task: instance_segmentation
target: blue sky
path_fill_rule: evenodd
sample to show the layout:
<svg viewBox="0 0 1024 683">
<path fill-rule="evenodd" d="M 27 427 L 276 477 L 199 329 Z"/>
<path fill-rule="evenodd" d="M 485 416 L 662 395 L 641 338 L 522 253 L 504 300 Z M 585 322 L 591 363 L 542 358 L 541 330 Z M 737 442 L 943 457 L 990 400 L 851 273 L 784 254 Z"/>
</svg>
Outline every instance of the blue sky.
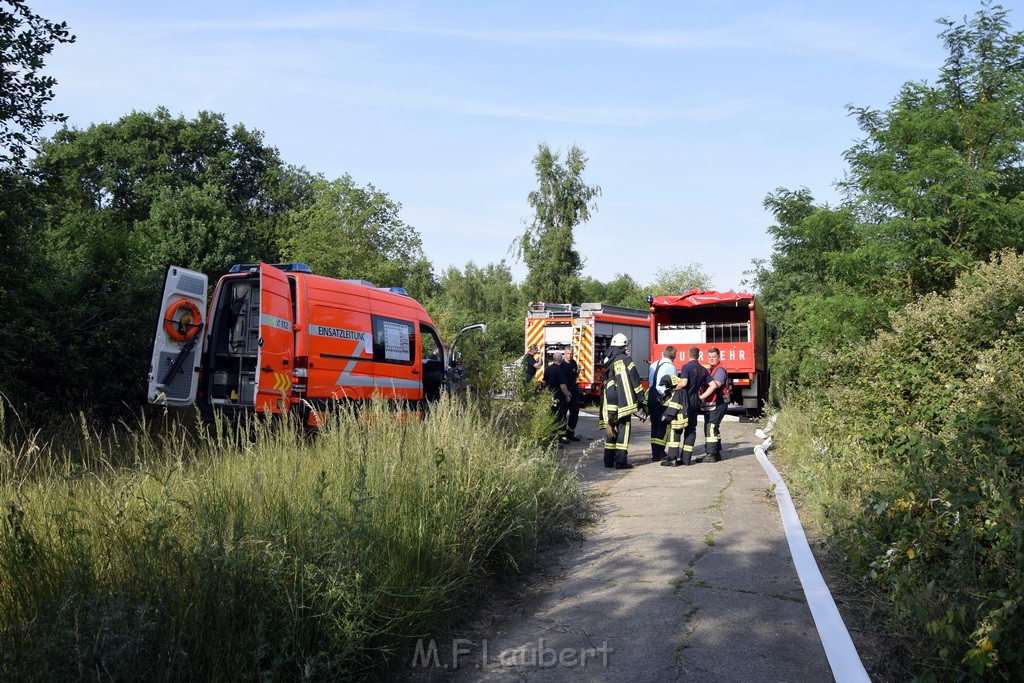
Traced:
<svg viewBox="0 0 1024 683">
<path fill-rule="evenodd" d="M 335 179 L 347 173 L 360 185 L 372 184 L 402 205 L 402 219 L 417 229 L 438 276 L 446 267 L 506 261 L 519 281 L 526 271 L 508 250 L 532 215 L 526 195 L 537 186 L 531 159 L 542 142 L 559 151 L 577 143 L 589 157 L 585 180 L 602 188 L 597 211 L 576 233 L 577 247 L 586 261 L 584 273 L 606 282 L 622 272 L 647 285 L 658 269 L 697 263 L 719 290 L 738 289 L 753 260 L 771 255 L 770 216 L 762 207 L 764 196 L 778 187 L 808 187 L 819 200 L 835 202 L 834 184 L 844 174 L 843 152 L 861 136 L 845 105 L 886 108 L 906 81 L 934 81 L 945 57 L 935 18 L 972 16 L 980 6 L 976 0 L 729 2 L 709 0 L 594 2 L 407 2 L 125 1 L 37 0 L 31 6 L 50 20 L 67 20 L 78 42 L 57 47 L 46 68 L 58 81 L 53 109 L 67 114 L 71 125 L 81 128 L 161 106 L 189 118 L 206 109 L 262 133 L 285 161 Z M 1009 16 L 1014 28 L 1024 28 L 1024 15 Z"/>
</svg>

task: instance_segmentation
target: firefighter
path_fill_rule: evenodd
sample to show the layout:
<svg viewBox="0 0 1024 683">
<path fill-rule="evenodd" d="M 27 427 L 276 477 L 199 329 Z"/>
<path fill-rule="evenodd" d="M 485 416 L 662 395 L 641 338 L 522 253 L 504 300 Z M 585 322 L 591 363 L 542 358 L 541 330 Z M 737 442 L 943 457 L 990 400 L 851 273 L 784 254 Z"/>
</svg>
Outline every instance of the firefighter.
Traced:
<svg viewBox="0 0 1024 683">
<path fill-rule="evenodd" d="M 699 347 L 693 346 L 688 349 L 688 362 L 681 367 L 680 376 L 686 379 L 688 420 L 687 426 L 684 432 L 683 447 L 683 457 L 689 459 L 692 455 L 695 446 L 697 423 L 697 418 L 700 412 L 700 397 L 701 389 L 707 384 L 710 377 L 706 368 L 699 363 L 700 353 Z"/>
<path fill-rule="evenodd" d="M 661 359 L 657 363 L 652 365 L 649 372 L 649 386 L 648 395 L 650 399 L 648 407 L 651 423 L 651 439 L 652 461 L 657 462 L 663 460 L 666 454 L 666 438 L 667 423 L 661 419 L 666 402 L 672 393 L 672 389 L 662 382 L 663 377 L 677 375 L 674 363 L 677 354 L 675 346 L 669 346 L 664 349 Z"/>
<path fill-rule="evenodd" d="M 566 436 L 571 441 L 581 441 L 581 438 L 575 432 L 578 423 L 580 407 L 580 394 L 578 381 L 579 371 L 578 363 L 574 359 L 574 354 L 572 346 L 568 346 L 564 351 L 562 369 L 566 376 L 567 383 L 571 396 L 568 408 Z"/>
<path fill-rule="evenodd" d="M 687 352 L 688 362 L 682 366 L 679 375 L 679 385 L 671 400 L 672 406 L 678 411 L 672 419 L 669 427 L 670 441 L 667 445 L 670 451 L 668 457 L 662 462 L 663 466 L 691 465 L 696 436 L 697 417 L 700 411 L 699 393 L 702 387 L 707 384 L 709 378 L 708 371 L 699 362 L 700 353 L 698 347 L 690 347 Z M 679 434 L 671 432 L 673 426 L 683 430 L 683 437 L 680 451 Z"/>
<path fill-rule="evenodd" d="M 631 358 L 628 353 L 628 340 L 624 334 L 618 332 L 612 338 L 608 354 L 604 361 L 604 378 L 602 387 L 600 427 L 605 430 L 604 467 L 620 469 L 630 469 L 634 466 L 627 461 L 631 419 L 632 415 L 645 408 L 646 398 L 641 379 Z"/>
<path fill-rule="evenodd" d="M 708 359 L 710 366 L 708 370 L 710 377 L 706 388 L 700 393 L 699 398 L 702 403 L 702 408 L 704 420 L 705 452 L 704 462 L 714 463 L 720 461 L 722 448 L 721 439 L 721 424 L 727 409 L 727 399 L 724 389 L 728 381 L 728 374 L 726 368 L 722 365 L 720 351 L 715 347 L 711 347 L 708 351 Z"/>
<path fill-rule="evenodd" d="M 571 401 L 571 394 L 563 367 L 563 352 L 555 351 L 552 355 L 552 362 L 547 365 L 544 371 L 544 384 L 550 391 L 552 395 L 551 409 L 555 415 L 559 430 L 559 444 L 569 443 L 569 439 L 566 433 L 566 421 L 569 405 Z"/>
<path fill-rule="evenodd" d="M 683 458 L 680 453 L 681 436 L 688 425 L 688 420 L 686 380 L 675 375 L 666 375 L 659 383 L 659 389 L 664 388 L 668 394 L 664 407 L 658 416 L 658 420 L 662 425 L 662 430 L 665 435 L 665 446 L 666 456 L 661 462 L 662 466 L 690 465 L 689 457 Z M 655 426 L 652 421 L 652 431 Z"/>
<path fill-rule="evenodd" d="M 526 352 L 521 360 L 523 375 L 523 386 L 528 388 L 533 386 L 537 369 L 537 360 L 536 356 L 540 350 L 536 344 L 530 344 Z"/>
</svg>

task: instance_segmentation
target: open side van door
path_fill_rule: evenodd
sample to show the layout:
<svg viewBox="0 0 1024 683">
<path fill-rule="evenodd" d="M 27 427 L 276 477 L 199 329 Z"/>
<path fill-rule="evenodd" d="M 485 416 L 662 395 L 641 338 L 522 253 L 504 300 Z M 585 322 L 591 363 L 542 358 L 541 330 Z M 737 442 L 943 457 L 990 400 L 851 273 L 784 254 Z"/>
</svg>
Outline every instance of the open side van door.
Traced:
<svg viewBox="0 0 1024 683">
<path fill-rule="evenodd" d="M 171 406 L 188 406 L 195 402 L 198 384 L 201 354 L 206 333 L 206 303 L 208 279 L 207 275 L 171 265 L 167 271 L 154 338 L 150 369 L 148 375 L 148 399 L 150 403 Z"/>
<path fill-rule="evenodd" d="M 288 278 L 282 270 L 261 262 L 259 266 L 260 272 L 260 335 L 258 343 L 259 349 L 257 363 L 258 370 L 257 390 L 255 400 L 255 410 L 259 412 L 278 413 L 287 411 L 289 404 L 289 393 L 291 389 L 294 351 L 293 312 L 291 288 Z"/>
</svg>

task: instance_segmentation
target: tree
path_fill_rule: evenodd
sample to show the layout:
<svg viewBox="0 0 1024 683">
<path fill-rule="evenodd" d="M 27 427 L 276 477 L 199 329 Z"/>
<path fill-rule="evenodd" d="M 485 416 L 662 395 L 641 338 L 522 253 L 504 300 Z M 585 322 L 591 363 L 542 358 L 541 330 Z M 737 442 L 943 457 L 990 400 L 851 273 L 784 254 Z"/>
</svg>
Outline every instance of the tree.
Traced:
<svg viewBox="0 0 1024 683">
<path fill-rule="evenodd" d="M 46 112 L 45 106 L 53 99 L 54 78 L 42 75 L 46 57 L 57 43 L 71 43 L 76 39 L 68 31 L 65 23 L 50 22 L 35 14 L 20 0 L 8 0 L 0 5 L 0 274 L 0 298 L 5 313 L 0 318 L 0 392 L 9 400 L 29 395 L 36 390 L 14 376 L 17 369 L 24 368 L 25 350 L 31 346 L 38 302 L 36 287 L 47 270 L 43 257 L 42 216 L 40 201 L 35 187 L 25 173 L 27 154 L 33 150 L 38 133 L 47 123 L 63 121 L 64 115 Z"/>
<path fill-rule="evenodd" d="M 0 299 L 3 309 L 0 324 L 0 401 L 31 395 L 36 390 L 17 377 L 18 371 L 24 369 L 35 338 L 38 321 L 39 299 L 37 289 L 49 272 L 43 253 L 43 214 L 35 187 L 26 176 L 7 170 L 0 170 L 0 273 Z"/>
<path fill-rule="evenodd" d="M 807 189 L 792 191 L 781 188 L 764 200 L 779 222 L 768 230 L 775 242 L 769 263 L 756 262 L 753 279 L 780 334 L 772 358 L 774 379 L 803 383 L 828 380 L 829 353 L 889 327 L 888 313 L 927 293 L 951 288 L 956 276 L 1002 247 L 1024 248 L 1024 34 L 1010 32 L 1005 9 L 983 2 L 980 11 L 960 24 L 944 18 L 940 35 L 949 53 L 935 85 L 908 82 L 886 111 L 850 107 L 865 137 L 845 153 L 850 169 L 840 187 L 846 194 L 840 207 L 816 204 Z"/>
<path fill-rule="evenodd" d="M 228 127 L 220 115 L 202 112 L 193 120 L 170 116 L 164 108 L 152 114 L 135 112 L 114 123 L 94 125 L 83 131 L 67 127 L 42 144 L 32 168 L 39 184 L 33 190 L 39 209 L 32 240 L 40 247 L 34 267 L 39 276 L 24 293 L 23 306 L 33 312 L 30 321 L 20 321 L 17 365 L 3 370 L 2 387 L 12 388 L 14 400 L 44 408 L 81 409 L 107 417 L 142 398 L 164 272 L 170 262 L 217 276 L 235 261 L 276 260 L 275 237 L 284 215 L 303 203 L 303 175 L 282 165 L 275 149 L 263 145 L 262 135 L 239 126 Z"/>
<path fill-rule="evenodd" d="M 64 114 L 45 112 L 46 105 L 53 99 L 55 79 L 42 74 L 46 56 L 50 54 L 57 43 L 72 43 L 77 38 L 70 34 L 66 22 L 51 22 L 32 12 L 23 0 L 6 0 L 0 8 L 0 167 L 23 169 L 28 152 L 34 149 L 34 140 L 45 124 L 66 121 Z"/>
<path fill-rule="evenodd" d="M 681 294 L 688 292 L 694 289 L 706 290 L 711 288 L 711 278 L 701 268 L 698 264 L 691 263 L 685 266 L 678 266 L 657 270 L 653 281 L 647 289 L 656 296 L 662 295 Z"/>
<path fill-rule="evenodd" d="M 871 253 L 877 246 L 865 241 L 853 212 L 846 207 L 835 208 L 816 204 L 807 188 L 795 191 L 780 188 L 763 202 L 779 221 L 768 229 L 774 240 L 774 250 L 769 263 L 755 262 L 753 282 L 764 304 L 765 316 L 777 331 L 779 337 L 772 350 L 773 386 L 783 394 L 789 385 L 825 381 L 832 351 L 864 338 L 887 324 L 887 314 L 903 300 L 902 295 L 894 293 L 884 277 L 884 259 L 876 259 Z"/>
<path fill-rule="evenodd" d="M 560 162 L 559 154 L 543 143 L 538 145 L 538 151 L 533 160 L 539 187 L 528 194 L 528 200 L 535 213 L 532 222 L 514 244 L 516 255 L 524 261 L 529 269 L 522 288 L 529 299 L 557 302 L 575 302 L 580 300 L 580 274 L 584 263 L 574 244 L 574 229 L 588 221 L 596 206 L 591 201 L 601 193 L 600 187 L 587 185 L 583 179 L 587 159 L 583 150 L 575 144 L 568 149 L 564 166 Z"/>
<path fill-rule="evenodd" d="M 796 297 L 828 294 L 838 284 L 843 288 L 856 287 L 858 283 L 866 283 L 869 291 L 874 289 L 874 281 L 883 276 L 877 268 L 866 272 L 848 268 L 846 264 L 864 245 L 855 216 L 849 209 L 816 204 L 810 192 L 805 188 L 795 191 L 779 188 L 764 199 L 764 206 L 775 215 L 777 223 L 768 228 L 768 233 L 773 237 L 774 249 L 769 265 L 757 262 L 753 281 L 767 307 L 766 312 L 783 326 L 791 314 Z"/>
<path fill-rule="evenodd" d="M 281 217 L 302 200 L 275 149 L 264 144 L 262 133 L 237 125 L 229 127 L 220 113 L 200 112 L 193 120 L 173 116 L 163 107 L 152 113 L 134 112 L 113 123 L 91 125 L 86 131 L 66 127 L 44 144 L 36 164 L 51 211 L 51 234 L 63 258 L 81 263 L 81 250 L 89 250 L 89 235 L 101 240 L 113 237 L 120 242 L 119 252 L 131 258 L 133 268 L 162 272 L 169 262 L 217 275 L 235 262 L 277 258 L 275 239 Z"/>
<path fill-rule="evenodd" d="M 305 208 L 291 215 L 281 242 L 281 251 L 288 259 L 307 263 L 318 274 L 347 279 L 363 279 L 381 286 L 398 286 L 406 288 L 413 296 L 424 298 L 430 294 L 435 286 L 432 269 L 422 250 L 422 243 L 418 232 L 400 219 L 401 205 L 373 186 L 359 187 L 348 174 L 331 182 L 317 176 L 312 187 L 312 202 Z"/>
<path fill-rule="evenodd" d="M 498 264 L 489 264 L 481 268 L 470 261 L 463 270 L 450 266 L 441 276 L 437 293 L 424 303 L 445 340 L 450 342 L 461 327 L 479 322 L 485 322 L 488 326 L 487 337 L 502 356 L 513 357 L 521 354 L 523 349 L 524 319 L 527 307 L 527 302 L 520 289 L 514 282 L 510 268 L 503 261 Z"/>
<path fill-rule="evenodd" d="M 1024 33 L 1011 33 L 1005 8 L 985 2 L 977 13 L 959 24 L 946 18 L 939 21 L 947 28 L 939 34 L 949 53 L 935 86 L 909 81 L 887 111 L 850 107 L 866 137 L 845 153 L 851 172 L 843 185 L 866 226 L 866 235 L 873 243 L 886 245 L 887 276 L 905 281 L 908 297 L 950 288 L 957 275 L 1004 246 L 1024 250 L 1024 44 Z"/>
<path fill-rule="evenodd" d="M 627 274 L 618 273 L 610 282 L 603 282 L 591 277 L 584 278 L 581 282 L 581 288 L 582 294 L 579 301 L 584 302 L 594 302 L 640 309 L 647 309 L 646 292 L 632 277 Z"/>
</svg>

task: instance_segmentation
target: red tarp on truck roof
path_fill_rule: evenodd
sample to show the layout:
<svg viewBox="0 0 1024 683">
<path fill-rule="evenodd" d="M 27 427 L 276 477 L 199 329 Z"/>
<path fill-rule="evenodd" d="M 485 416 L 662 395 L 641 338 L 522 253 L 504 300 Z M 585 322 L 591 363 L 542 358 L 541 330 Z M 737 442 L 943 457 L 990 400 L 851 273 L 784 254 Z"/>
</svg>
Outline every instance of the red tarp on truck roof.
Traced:
<svg viewBox="0 0 1024 683">
<path fill-rule="evenodd" d="M 748 303 L 754 300 L 754 295 L 747 293 L 704 291 L 694 289 L 683 295 L 658 296 L 653 298 L 652 306 L 669 306 L 692 307 L 718 304 L 737 303 L 735 304 Z"/>
</svg>

